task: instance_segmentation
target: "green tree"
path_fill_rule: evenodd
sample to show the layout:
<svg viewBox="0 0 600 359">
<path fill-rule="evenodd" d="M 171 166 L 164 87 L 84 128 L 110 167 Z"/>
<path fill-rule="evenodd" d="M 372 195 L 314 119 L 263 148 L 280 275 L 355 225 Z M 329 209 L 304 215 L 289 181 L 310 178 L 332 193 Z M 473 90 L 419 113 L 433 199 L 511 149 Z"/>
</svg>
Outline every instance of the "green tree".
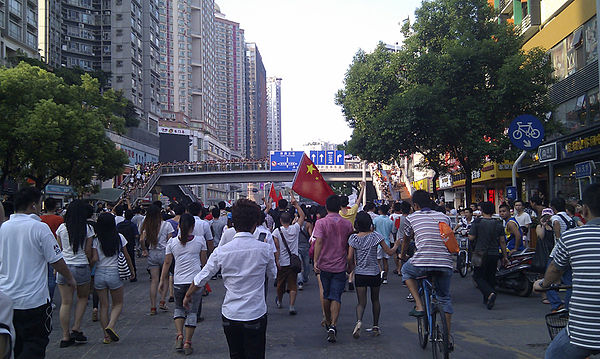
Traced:
<svg viewBox="0 0 600 359">
<path fill-rule="evenodd" d="M 389 57 L 398 59 L 402 65 L 397 78 L 385 77 L 384 81 L 395 81 L 401 84 L 394 94 L 385 96 L 386 105 L 379 112 L 367 115 L 354 109 L 370 106 L 355 93 L 355 83 L 365 83 L 376 87 L 369 77 L 360 76 L 356 78 L 347 75 L 343 97 L 338 94 L 338 102 L 342 105 L 348 121 L 355 129 L 350 144 L 377 159 L 400 154 L 422 153 L 428 161 L 438 164 L 445 154 L 457 160 L 466 178 L 466 201 L 471 202 L 471 172 L 478 169 L 488 159 L 499 161 L 511 155 L 506 129 L 510 121 L 519 114 L 530 113 L 543 119 L 552 108 L 548 95 L 548 87 L 552 82 L 552 67 L 548 57 L 541 48 L 526 52 L 521 50 L 522 43 L 513 26 L 497 20 L 497 12 L 484 0 L 425 0 L 416 12 L 416 23 L 404 27 L 406 39 L 399 53 L 390 53 Z M 356 58 L 348 73 L 354 73 Z M 547 123 L 547 130 L 555 126 L 551 123 Z M 379 147 L 379 152 L 372 150 Z"/>
<path fill-rule="evenodd" d="M 81 84 L 67 85 L 63 79 L 43 69 L 23 63 L 13 68 L 0 68 L 0 131 L 3 135 L 0 139 L 0 167 L 2 171 L 1 184 L 10 176 L 19 180 L 32 179 L 38 188 L 43 188 L 55 178 L 62 177 L 68 179 L 71 185 L 79 189 L 89 186 L 94 177 L 101 180 L 106 180 L 122 172 L 127 156 L 123 151 L 116 148 L 114 144 L 106 135 L 106 130 L 123 133 L 125 120 L 116 114 L 127 104 L 123 101 L 118 101 L 118 97 L 112 89 L 101 93 L 98 80 L 86 74 L 81 76 Z"/>
</svg>

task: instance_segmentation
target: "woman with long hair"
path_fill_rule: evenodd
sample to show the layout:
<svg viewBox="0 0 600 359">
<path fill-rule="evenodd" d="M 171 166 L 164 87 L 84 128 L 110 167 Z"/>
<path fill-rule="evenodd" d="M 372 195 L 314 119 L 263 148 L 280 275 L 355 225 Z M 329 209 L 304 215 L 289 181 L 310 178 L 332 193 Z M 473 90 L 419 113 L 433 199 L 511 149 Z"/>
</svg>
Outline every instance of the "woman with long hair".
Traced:
<svg viewBox="0 0 600 359">
<path fill-rule="evenodd" d="M 91 225 L 87 224 L 87 219 L 92 207 L 80 200 L 74 200 L 69 204 L 65 217 L 65 222 L 60 225 L 55 233 L 62 247 L 64 260 L 77 283 L 77 288 L 70 287 L 65 279 L 59 272 L 56 279 L 61 296 L 61 303 L 59 314 L 63 335 L 59 345 L 62 348 L 77 344 L 87 343 L 87 339 L 80 329 L 81 321 L 86 309 L 90 287 L 91 276 L 89 263 L 91 258 L 92 243 L 94 231 Z M 73 295 L 76 291 L 77 297 L 73 325 L 70 327 L 71 315 L 71 310 L 73 306 Z"/>
<path fill-rule="evenodd" d="M 114 216 L 110 213 L 103 213 L 99 215 L 96 226 L 96 237 L 93 242 L 92 249 L 92 260 L 96 265 L 94 286 L 98 293 L 100 304 L 99 312 L 100 314 L 100 321 L 104 334 L 103 344 L 119 341 L 119 338 L 114 329 L 118 318 L 123 308 L 123 284 L 119 277 L 118 262 L 119 253 L 123 253 L 129 267 L 131 274 L 130 279 L 135 279 L 135 273 L 131 259 L 126 248 L 127 241 L 124 236 L 118 233 L 116 228 Z M 112 306 L 109 317 L 108 306 L 109 308 L 109 299 L 108 295 L 109 291 L 112 299 Z"/>
<path fill-rule="evenodd" d="M 168 240 L 172 237 L 173 227 L 167 222 L 163 221 L 160 207 L 153 204 L 147 210 L 146 216 L 142 225 L 142 230 L 140 238 L 140 244 L 142 248 L 142 255 L 148 258 L 147 263 L 151 275 L 150 294 L 150 302 L 151 304 L 150 315 L 157 315 L 156 303 L 157 291 L 160 296 L 159 308 L 165 311 L 169 310 L 165 302 L 167 290 L 158 290 L 160 275 L 160 271 L 165 259 L 165 250 Z"/>
<path fill-rule="evenodd" d="M 207 247 L 204 237 L 193 235 L 195 220 L 193 216 L 187 213 L 181 215 L 179 222 L 179 232 L 177 236 L 170 239 L 166 247 L 166 254 L 162 270 L 160 285 L 160 291 L 165 292 L 169 282 L 169 270 L 172 262 L 175 261 L 175 265 L 173 278 L 175 303 L 174 318 L 177 333 L 175 347 L 175 351 L 182 351 L 188 356 L 193 352 L 191 343 L 197 321 L 197 313 L 202 301 L 202 291 L 196 291 L 193 296 L 188 310 L 183 305 L 183 300 L 188 289 L 193 282 L 194 276 L 200 272 L 207 259 Z M 185 324 L 185 338 L 183 330 Z"/>
<path fill-rule="evenodd" d="M 380 334 L 379 323 L 378 324 L 381 308 L 379 298 L 380 287 L 382 280 L 380 273 L 380 269 L 377 258 L 378 247 L 381 246 L 384 252 L 391 256 L 395 255 L 396 251 L 400 245 L 400 241 L 396 241 L 395 245 L 391 248 L 387 245 L 383 236 L 373 230 L 373 222 L 371 216 L 367 213 L 362 211 L 357 214 L 354 225 L 357 232 L 351 235 L 348 241 L 349 247 L 347 261 L 348 259 L 348 274 L 354 267 L 356 292 L 358 301 L 356 309 L 357 320 L 353 333 L 354 339 L 359 339 L 363 315 L 366 308 L 367 300 L 367 289 L 370 288 L 373 316 L 373 325 L 370 331 L 376 336 Z"/>
</svg>

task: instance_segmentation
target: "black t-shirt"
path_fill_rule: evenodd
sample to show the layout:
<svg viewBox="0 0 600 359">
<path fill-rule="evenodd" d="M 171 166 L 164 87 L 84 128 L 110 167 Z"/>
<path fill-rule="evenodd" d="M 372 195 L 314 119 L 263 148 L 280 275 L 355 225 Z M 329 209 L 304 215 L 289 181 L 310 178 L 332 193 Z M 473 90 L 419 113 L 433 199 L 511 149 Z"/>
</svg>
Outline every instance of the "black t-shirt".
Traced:
<svg viewBox="0 0 600 359">
<path fill-rule="evenodd" d="M 278 208 L 269 210 L 269 215 L 273 218 L 274 222 L 274 227 L 278 229 L 281 225 L 280 220 L 281 213 L 285 212 L 285 211 L 289 212 L 289 213 L 293 220 L 295 212 L 295 210 L 292 206 L 292 208 L 288 208 L 287 210 L 282 210 Z"/>
<path fill-rule="evenodd" d="M 475 237 L 475 251 L 483 251 L 489 254 L 499 254 L 499 237 L 504 236 L 504 229 L 502 223 L 498 220 L 491 218 L 482 218 L 478 221 L 473 223 L 469 234 Z"/>
<path fill-rule="evenodd" d="M 127 241 L 128 245 L 135 245 L 135 239 L 138 234 L 138 230 L 137 226 L 130 221 L 128 220 L 124 220 L 117 225 L 117 231 L 124 236 Z"/>
</svg>

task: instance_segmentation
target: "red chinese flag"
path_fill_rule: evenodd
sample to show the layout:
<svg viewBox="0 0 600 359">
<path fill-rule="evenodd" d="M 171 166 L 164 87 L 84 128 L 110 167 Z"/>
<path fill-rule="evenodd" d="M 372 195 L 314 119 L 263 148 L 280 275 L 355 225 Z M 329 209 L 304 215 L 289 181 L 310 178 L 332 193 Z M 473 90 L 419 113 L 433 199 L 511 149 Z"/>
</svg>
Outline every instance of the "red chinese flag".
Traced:
<svg viewBox="0 0 600 359">
<path fill-rule="evenodd" d="M 296 172 L 292 187 L 294 192 L 303 197 L 313 200 L 321 205 L 325 205 L 326 199 L 331 195 L 335 194 L 329 185 L 325 181 L 315 165 L 305 153 Z"/>
<path fill-rule="evenodd" d="M 280 191 L 277 196 L 277 201 L 276 201 L 278 204 L 279 200 L 282 200 L 283 199 L 283 195 L 281 191 Z"/>
<path fill-rule="evenodd" d="M 276 203 L 277 203 L 279 198 L 278 197 L 273 184 L 272 184 L 270 189 L 269 196 L 275 204 Z"/>
</svg>

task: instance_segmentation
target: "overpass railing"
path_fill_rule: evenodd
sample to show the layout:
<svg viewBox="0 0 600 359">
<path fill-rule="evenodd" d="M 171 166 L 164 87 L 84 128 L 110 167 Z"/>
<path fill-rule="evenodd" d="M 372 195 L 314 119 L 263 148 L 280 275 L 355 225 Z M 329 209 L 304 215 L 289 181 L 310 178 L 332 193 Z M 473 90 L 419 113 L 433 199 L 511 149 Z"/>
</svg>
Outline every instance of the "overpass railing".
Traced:
<svg viewBox="0 0 600 359">
<path fill-rule="evenodd" d="M 263 161 L 237 162 L 209 163 L 169 164 L 165 164 L 161 165 L 160 170 L 161 174 L 195 173 L 208 172 L 222 172 L 245 171 L 266 171 L 270 170 L 270 161 L 267 160 Z M 363 166 L 362 162 L 358 161 L 347 161 L 344 166 L 344 170 L 361 170 Z M 328 168 L 325 168 L 321 171 L 328 172 Z"/>
</svg>

